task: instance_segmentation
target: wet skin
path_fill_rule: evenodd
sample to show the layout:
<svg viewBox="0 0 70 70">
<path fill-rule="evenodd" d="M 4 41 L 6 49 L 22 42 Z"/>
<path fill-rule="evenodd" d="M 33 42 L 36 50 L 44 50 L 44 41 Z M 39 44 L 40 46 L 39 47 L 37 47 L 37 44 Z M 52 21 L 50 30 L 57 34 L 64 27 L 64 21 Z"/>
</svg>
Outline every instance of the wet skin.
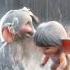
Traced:
<svg viewBox="0 0 70 70">
<path fill-rule="evenodd" d="M 51 67 L 52 70 L 64 70 L 65 66 L 66 68 L 67 62 L 65 53 L 60 50 L 60 48 L 54 47 L 52 46 L 48 48 L 42 47 L 44 48 L 40 48 L 44 55 L 43 60 L 41 64 L 41 66 L 44 66 L 47 62 L 49 58 L 51 58 L 53 62 L 53 65 Z"/>
</svg>

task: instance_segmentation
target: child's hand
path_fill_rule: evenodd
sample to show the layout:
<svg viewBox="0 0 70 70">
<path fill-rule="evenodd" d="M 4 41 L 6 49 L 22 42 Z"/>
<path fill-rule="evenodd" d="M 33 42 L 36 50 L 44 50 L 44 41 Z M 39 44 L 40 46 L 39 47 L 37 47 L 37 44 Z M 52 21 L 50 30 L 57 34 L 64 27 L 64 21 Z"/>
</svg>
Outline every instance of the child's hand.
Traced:
<svg viewBox="0 0 70 70">
<path fill-rule="evenodd" d="M 67 61 L 65 53 L 61 53 L 60 58 L 60 63 L 56 70 L 64 70 L 65 69 L 67 65 Z"/>
<path fill-rule="evenodd" d="M 63 70 L 61 68 L 57 68 L 56 70 Z"/>
<path fill-rule="evenodd" d="M 55 70 L 65 70 L 59 67 Z"/>
<path fill-rule="evenodd" d="M 64 69 L 58 68 L 55 70 L 62 70 Z"/>
<path fill-rule="evenodd" d="M 45 66 L 45 65 L 47 62 L 49 58 L 47 55 L 44 55 L 42 59 L 42 61 L 40 65 L 41 67 Z"/>
</svg>

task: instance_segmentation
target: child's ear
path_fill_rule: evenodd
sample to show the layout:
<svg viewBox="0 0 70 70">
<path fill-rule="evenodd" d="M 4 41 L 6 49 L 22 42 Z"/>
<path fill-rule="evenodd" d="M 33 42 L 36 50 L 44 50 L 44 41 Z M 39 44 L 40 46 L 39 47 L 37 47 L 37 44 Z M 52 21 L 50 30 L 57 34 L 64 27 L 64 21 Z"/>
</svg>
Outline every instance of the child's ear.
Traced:
<svg viewBox="0 0 70 70">
<path fill-rule="evenodd" d="M 14 38 L 14 35 L 9 31 L 8 26 L 6 29 L 5 27 L 2 31 L 3 37 L 4 38 L 6 42 L 11 43 L 9 42 L 13 42 Z"/>
</svg>

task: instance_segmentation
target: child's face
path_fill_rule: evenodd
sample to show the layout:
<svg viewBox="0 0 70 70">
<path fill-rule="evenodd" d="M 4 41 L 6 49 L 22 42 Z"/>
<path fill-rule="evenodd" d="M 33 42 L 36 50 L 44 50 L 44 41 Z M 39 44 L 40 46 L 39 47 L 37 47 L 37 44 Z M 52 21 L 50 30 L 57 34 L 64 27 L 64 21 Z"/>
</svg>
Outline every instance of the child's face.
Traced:
<svg viewBox="0 0 70 70">
<path fill-rule="evenodd" d="M 56 47 L 52 47 L 54 46 L 46 48 L 45 47 L 41 48 L 42 51 L 45 55 L 50 56 L 55 56 L 53 55 L 57 54 L 58 48 Z"/>
</svg>

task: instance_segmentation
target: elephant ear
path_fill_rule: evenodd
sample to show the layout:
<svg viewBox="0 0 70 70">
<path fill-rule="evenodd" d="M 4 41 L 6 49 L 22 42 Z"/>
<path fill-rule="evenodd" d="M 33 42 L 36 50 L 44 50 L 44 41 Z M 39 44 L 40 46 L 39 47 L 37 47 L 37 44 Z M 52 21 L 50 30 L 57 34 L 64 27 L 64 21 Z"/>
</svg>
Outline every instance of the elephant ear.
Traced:
<svg viewBox="0 0 70 70">
<path fill-rule="evenodd" d="M 8 29 L 10 32 L 15 34 L 18 30 L 19 28 L 19 21 L 17 17 L 14 17 L 12 21 L 12 23 L 5 23 L 2 28 L 5 29 L 3 28 L 8 28 Z"/>
<path fill-rule="evenodd" d="M 4 39 L 7 43 L 10 43 L 14 41 L 14 34 L 16 33 L 16 29 L 17 30 L 19 25 L 17 24 L 19 23 L 18 18 L 15 17 L 15 19 L 14 17 L 12 23 L 5 23 L 2 30 L 2 34 Z"/>
<path fill-rule="evenodd" d="M 14 38 L 14 35 L 10 32 L 8 27 L 4 27 L 6 28 L 3 28 L 2 34 L 4 39 L 7 43 L 13 42 Z"/>
</svg>

